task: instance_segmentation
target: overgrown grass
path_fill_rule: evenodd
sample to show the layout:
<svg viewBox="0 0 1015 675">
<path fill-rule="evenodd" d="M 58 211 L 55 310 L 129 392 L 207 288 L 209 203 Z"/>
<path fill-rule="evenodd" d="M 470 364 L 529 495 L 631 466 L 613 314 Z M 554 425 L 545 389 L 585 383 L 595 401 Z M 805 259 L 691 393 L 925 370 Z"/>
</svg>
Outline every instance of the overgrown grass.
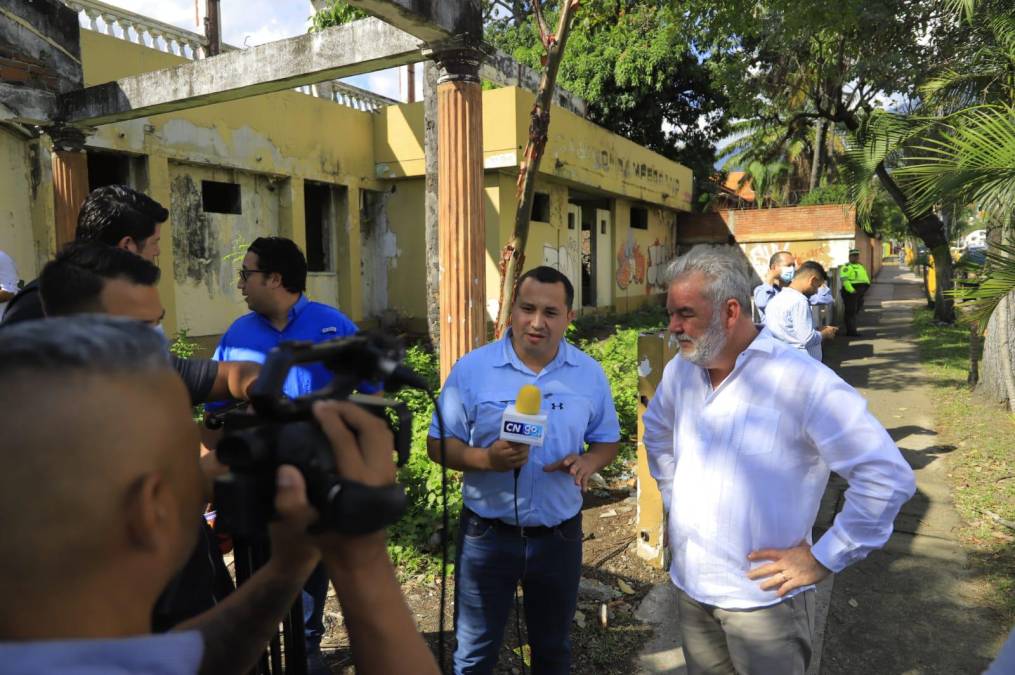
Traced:
<svg viewBox="0 0 1015 675">
<path fill-rule="evenodd" d="M 986 599 L 1004 615 L 1008 624 L 1015 622 L 1015 532 L 999 523 L 990 514 L 1015 523 L 1015 453 L 1012 448 L 1015 437 L 1015 418 L 1003 409 L 975 395 L 966 384 L 969 352 L 968 344 L 969 334 L 967 328 L 935 326 L 931 310 L 919 310 L 913 320 L 918 332 L 917 339 L 924 367 L 942 389 L 934 401 L 937 429 L 942 441 L 958 448 L 948 456 L 949 478 L 952 484 L 954 502 L 966 525 L 958 535 L 970 551 L 971 560 L 984 574 L 989 586 Z"/>
</svg>

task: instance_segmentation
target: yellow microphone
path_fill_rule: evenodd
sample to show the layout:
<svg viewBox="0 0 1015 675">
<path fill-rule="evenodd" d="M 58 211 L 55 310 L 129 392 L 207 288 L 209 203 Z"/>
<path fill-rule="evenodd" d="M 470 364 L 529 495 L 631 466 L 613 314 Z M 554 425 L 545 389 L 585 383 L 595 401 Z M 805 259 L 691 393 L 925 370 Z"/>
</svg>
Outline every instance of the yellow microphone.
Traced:
<svg viewBox="0 0 1015 675">
<path fill-rule="evenodd" d="M 541 392 L 535 385 L 527 384 L 520 388 L 514 405 L 508 405 L 503 414 L 500 432 L 500 438 L 511 442 L 534 446 L 542 446 L 544 441 L 546 428 L 547 416 L 539 414 L 541 403 Z"/>
</svg>

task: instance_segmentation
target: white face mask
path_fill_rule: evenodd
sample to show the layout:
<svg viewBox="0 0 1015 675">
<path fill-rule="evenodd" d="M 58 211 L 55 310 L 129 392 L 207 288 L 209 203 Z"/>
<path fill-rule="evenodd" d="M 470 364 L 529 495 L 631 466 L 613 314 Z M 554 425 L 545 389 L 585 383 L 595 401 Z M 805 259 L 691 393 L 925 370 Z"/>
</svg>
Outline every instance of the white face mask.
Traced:
<svg viewBox="0 0 1015 675">
<path fill-rule="evenodd" d="M 163 327 L 161 323 L 150 327 L 156 332 L 156 333 L 163 337 L 165 337 L 165 332 Z"/>
<path fill-rule="evenodd" d="M 779 277 L 784 283 L 788 283 L 792 281 L 795 275 L 795 265 L 790 265 L 786 266 L 782 266 Z"/>
</svg>

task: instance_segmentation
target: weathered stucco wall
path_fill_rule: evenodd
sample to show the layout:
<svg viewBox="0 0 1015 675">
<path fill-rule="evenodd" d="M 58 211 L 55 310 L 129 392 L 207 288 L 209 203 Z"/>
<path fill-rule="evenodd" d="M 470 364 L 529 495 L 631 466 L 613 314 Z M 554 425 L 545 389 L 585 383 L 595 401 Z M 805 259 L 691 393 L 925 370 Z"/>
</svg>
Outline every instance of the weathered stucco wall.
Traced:
<svg viewBox="0 0 1015 675">
<path fill-rule="evenodd" d="M 33 190 L 31 144 L 12 132 L 0 128 L 0 215 L 0 249 L 9 255 L 14 261 L 21 279 L 27 281 L 33 279 L 38 273 L 41 263 L 32 231 L 32 198 Z"/>
<path fill-rule="evenodd" d="M 647 229 L 631 228 L 630 217 L 632 204 L 626 200 L 617 199 L 614 205 L 615 232 L 614 285 L 615 304 L 617 311 L 624 312 L 631 311 L 648 302 L 655 302 L 665 291 L 664 272 L 667 264 L 675 254 L 676 213 L 664 209 L 648 207 Z"/>
<path fill-rule="evenodd" d="M 687 212 L 691 208 L 692 176 L 689 169 L 602 128 L 567 110 L 554 106 L 552 110 L 548 145 L 539 172 L 562 182 L 583 186 Z M 483 92 L 483 131 L 484 165 L 486 169 L 517 168 L 528 136 L 529 114 L 535 95 L 512 86 Z M 379 114 L 374 138 L 377 177 L 402 177 L 424 175 L 422 102 L 389 107 Z"/>
<path fill-rule="evenodd" d="M 295 92 L 285 92 L 100 127 L 88 140 L 89 147 L 148 156 L 148 192 L 173 211 L 160 261 L 165 277 L 161 289 L 167 312 L 167 330 L 186 328 L 194 335 L 218 334 L 244 309 L 234 288 L 236 260 L 225 261 L 221 257 L 259 235 L 282 234 L 306 246 L 302 181 L 309 180 L 345 187 L 355 196 L 361 188 L 379 189 L 383 186 L 373 178 L 373 115 Z M 355 320 L 363 318 L 363 302 L 358 209 L 349 209 L 345 222 L 336 223 L 338 257 L 342 262 L 334 272 L 315 273 L 309 282 L 311 297 L 340 307 Z M 81 31 L 87 85 L 178 64 L 183 59 L 91 31 Z M 239 215 L 204 214 L 186 194 L 185 173 L 200 192 L 200 178 L 240 182 L 244 211 Z M 188 241 L 207 255 L 195 263 Z M 176 236 L 178 227 L 186 231 L 186 236 Z M 178 255 L 189 257 L 177 263 Z"/>
</svg>

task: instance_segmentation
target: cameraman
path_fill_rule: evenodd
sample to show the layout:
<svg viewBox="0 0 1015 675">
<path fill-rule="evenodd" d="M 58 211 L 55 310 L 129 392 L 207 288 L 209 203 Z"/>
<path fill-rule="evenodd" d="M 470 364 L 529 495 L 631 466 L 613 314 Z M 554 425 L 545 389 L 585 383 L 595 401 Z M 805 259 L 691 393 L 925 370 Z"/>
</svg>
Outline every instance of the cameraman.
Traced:
<svg viewBox="0 0 1015 675">
<path fill-rule="evenodd" d="M 360 673 L 438 672 L 404 602 L 380 532 L 364 536 L 306 535 L 317 513 L 308 505 L 302 475 L 293 467 L 278 468 L 275 506 L 280 518 L 271 527 L 273 558 L 228 599 L 169 634 L 150 636 L 150 616 L 156 597 L 185 561 L 194 543 L 193 523 L 204 503 L 196 451 L 198 440 L 183 385 L 168 364 L 162 337 L 135 321 L 92 315 L 22 323 L 0 333 L 0 406 L 20 423 L 6 429 L 7 464 L 0 473 L 0 517 L 6 525 L 0 548 L 6 571 L 0 578 L 0 662 L 5 673 L 84 672 L 245 673 L 256 663 L 311 570 L 322 556 L 345 614 L 355 665 Z M 334 447 L 338 472 L 345 477 L 375 487 L 394 482 L 393 441 L 384 422 L 350 404 L 329 402 L 316 405 L 314 414 Z"/>
</svg>

